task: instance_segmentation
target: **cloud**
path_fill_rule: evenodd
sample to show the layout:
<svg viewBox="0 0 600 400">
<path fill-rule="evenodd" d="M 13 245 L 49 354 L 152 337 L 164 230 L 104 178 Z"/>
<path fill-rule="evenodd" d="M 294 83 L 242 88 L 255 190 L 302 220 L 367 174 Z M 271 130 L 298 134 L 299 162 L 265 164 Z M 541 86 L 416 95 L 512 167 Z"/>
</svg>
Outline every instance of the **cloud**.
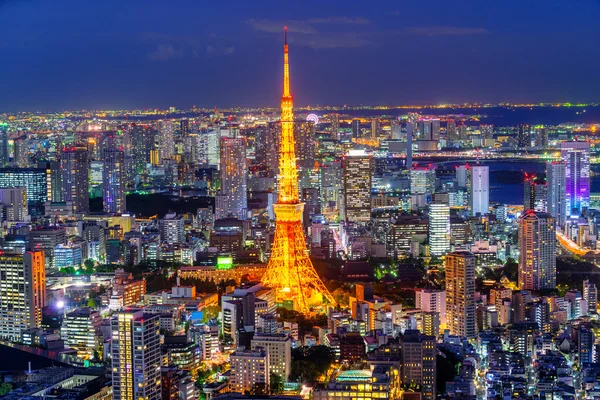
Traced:
<svg viewBox="0 0 600 400">
<path fill-rule="evenodd" d="M 147 55 L 147 60 L 158 61 L 166 61 L 175 58 L 179 58 L 183 56 L 183 51 L 180 49 L 176 49 L 170 44 L 159 44 L 155 50 Z"/>
<path fill-rule="evenodd" d="M 325 25 L 347 26 L 356 26 L 369 24 L 370 20 L 360 17 L 341 17 L 336 17 L 314 18 L 303 20 L 287 20 L 287 21 L 263 19 L 250 19 L 246 21 L 254 30 L 268 33 L 281 34 L 284 26 L 287 27 L 288 32 L 296 34 L 289 40 L 296 44 L 316 49 L 349 48 L 353 48 L 362 47 L 373 43 L 367 38 L 368 34 L 354 31 L 350 32 L 340 31 L 333 32 L 329 31 L 325 32 L 320 31 L 317 27 Z"/>
<path fill-rule="evenodd" d="M 491 32 L 484 28 L 478 27 L 474 28 L 468 27 L 444 26 L 427 26 L 425 27 L 413 27 L 407 28 L 407 32 L 414 34 L 428 36 L 462 36 L 483 35 L 488 34 Z"/>
</svg>

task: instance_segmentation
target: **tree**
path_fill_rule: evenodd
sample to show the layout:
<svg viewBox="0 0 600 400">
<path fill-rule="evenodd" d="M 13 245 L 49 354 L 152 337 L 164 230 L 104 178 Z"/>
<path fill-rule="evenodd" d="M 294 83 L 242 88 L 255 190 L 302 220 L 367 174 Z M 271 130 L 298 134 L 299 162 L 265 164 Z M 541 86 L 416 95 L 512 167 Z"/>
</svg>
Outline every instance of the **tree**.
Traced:
<svg viewBox="0 0 600 400">
<path fill-rule="evenodd" d="M 91 296 L 88 300 L 87 305 L 89 308 L 93 308 L 93 309 L 97 308 L 97 304 L 94 298 L 92 297 Z"/>
<path fill-rule="evenodd" d="M 2 383 L 0 386 L 0 396 L 6 395 L 7 394 L 13 390 L 12 384 L 8 383 Z"/>
<path fill-rule="evenodd" d="M 279 394 L 283 392 L 284 387 L 284 383 L 282 377 L 279 375 L 271 372 L 270 375 L 270 385 L 269 390 L 271 395 Z"/>
<path fill-rule="evenodd" d="M 220 311 L 220 307 L 218 306 L 208 306 L 203 309 L 203 323 L 207 323 L 209 320 L 217 318 Z"/>
<path fill-rule="evenodd" d="M 266 393 L 266 385 L 263 383 L 257 383 L 255 384 L 254 384 L 250 392 L 251 395 L 256 396 L 265 395 Z"/>
</svg>

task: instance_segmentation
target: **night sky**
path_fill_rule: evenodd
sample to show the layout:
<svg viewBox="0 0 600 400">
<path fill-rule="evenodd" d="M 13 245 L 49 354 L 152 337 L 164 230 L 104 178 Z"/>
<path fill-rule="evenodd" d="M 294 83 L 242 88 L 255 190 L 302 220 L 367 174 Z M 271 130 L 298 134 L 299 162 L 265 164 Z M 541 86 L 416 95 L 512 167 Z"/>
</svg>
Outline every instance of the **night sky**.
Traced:
<svg viewBox="0 0 600 400">
<path fill-rule="evenodd" d="M 0 1 L 0 111 L 123 108 L 180 107 L 277 106 L 281 93 L 282 27 L 288 25 L 289 32 L 292 90 L 298 105 L 410 104 L 473 101 L 600 101 L 600 0 L 456 0 L 335 1 L 329 0 L 276 1 L 264 0 L 215 1 L 195 0 L 30 0 Z"/>
</svg>

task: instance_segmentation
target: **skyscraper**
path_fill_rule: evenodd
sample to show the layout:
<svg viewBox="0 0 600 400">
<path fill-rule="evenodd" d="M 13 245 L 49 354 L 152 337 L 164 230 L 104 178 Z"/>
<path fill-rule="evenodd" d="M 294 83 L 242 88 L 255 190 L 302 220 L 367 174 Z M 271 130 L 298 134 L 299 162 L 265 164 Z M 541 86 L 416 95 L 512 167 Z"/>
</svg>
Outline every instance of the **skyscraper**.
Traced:
<svg viewBox="0 0 600 400">
<path fill-rule="evenodd" d="M 376 138 L 377 138 L 380 128 L 380 121 L 378 117 L 376 117 L 371 120 L 371 138 L 375 139 Z"/>
<path fill-rule="evenodd" d="M 159 133 L 157 137 L 158 141 L 158 145 L 160 152 L 160 159 L 171 159 L 175 153 L 174 129 L 172 120 L 160 120 L 159 123 Z"/>
<path fill-rule="evenodd" d="M 423 194 L 428 195 L 432 195 L 435 191 L 435 184 L 436 178 L 435 169 L 431 166 L 425 166 L 423 167 L 412 167 L 410 170 L 410 191 L 411 195 Z"/>
<path fill-rule="evenodd" d="M 566 184 L 566 165 L 561 162 L 548 162 L 546 165 L 546 174 L 548 186 L 547 212 L 556 219 L 557 226 L 562 227 L 565 225 L 567 213 Z"/>
<path fill-rule="evenodd" d="M 368 222 L 371 218 L 371 156 L 360 150 L 352 150 L 344 157 L 343 162 L 344 203 L 344 220 L 352 222 Z"/>
<path fill-rule="evenodd" d="M 522 124 L 518 126 L 517 141 L 517 147 L 520 148 L 526 148 L 531 147 L 531 126 L 526 124 Z"/>
<path fill-rule="evenodd" d="M 0 128 L 0 167 L 4 168 L 8 165 L 9 161 L 9 144 L 8 146 L 9 139 L 8 134 L 7 125 L 1 125 Z"/>
<path fill-rule="evenodd" d="M 429 205 L 429 237 L 430 251 L 432 255 L 439 256 L 445 255 L 450 250 L 450 207 L 446 204 L 438 204 L 434 203 Z"/>
<path fill-rule="evenodd" d="M 561 145 L 561 158 L 565 166 L 565 185 L 567 205 L 567 215 L 580 215 L 583 210 L 589 207 L 590 197 L 590 142 L 563 142 Z"/>
<path fill-rule="evenodd" d="M 281 99 L 281 137 L 279 151 L 279 190 L 277 203 L 273 206 L 276 217 L 276 229 L 270 257 L 266 271 L 262 278 L 262 284 L 275 290 L 277 301 L 290 303 L 299 311 L 306 314 L 310 312 L 313 307 L 320 306 L 324 303 L 335 304 L 334 299 L 317 274 L 308 255 L 302 224 L 302 220 L 304 204 L 299 202 L 298 175 L 295 157 L 295 151 L 293 105 L 293 98 L 290 91 L 289 60 L 286 30 L 284 44 L 284 76 L 283 95 Z"/>
<path fill-rule="evenodd" d="M 104 212 L 114 214 L 124 213 L 126 211 L 125 182 L 125 173 L 124 154 L 122 150 L 111 146 L 103 150 L 103 202 Z"/>
<path fill-rule="evenodd" d="M 486 215 L 489 211 L 489 166 L 474 165 L 471 170 L 471 210 L 473 216 L 480 215 Z"/>
<path fill-rule="evenodd" d="M 555 219 L 547 213 L 528 210 L 523 213 L 519 220 L 518 236 L 519 244 L 519 273 L 518 282 L 520 290 L 531 290 L 554 289 L 556 286 L 556 250 Z"/>
<path fill-rule="evenodd" d="M 451 334 L 466 337 L 473 337 L 477 335 L 476 326 L 475 283 L 475 256 L 469 252 L 461 251 L 447 254 L 445 261 L 446 285 L 446 302 L 447 326 Z"/>
<path fill-rule="evenodd" d="M 23 254 L 16 254 L 4 253 L 0 254 L 0 321 L 0 337 L 16 340 L 20 340 L 22 330 L 41 326 L 42 318 L 42 309 L 46 304 L 46 277 L 44 255 L 44 251 L 34 251 Z"/>
<path fill-rule="evenodd" d="M 88 174 L 89 168 L 87 147 L 64 147 L 60 155 L 62 179 L 61 178 L 63 192 L 62 193 L 62 200 L 66 202 L 72 202 L 74 212 L 89 212 Z"/>
<path fill-rule="evenodd" d="M 299 121 L 294 123 L 294 135 L 296 143 L 296 159 L 299 167 L 305 169 L 312 168 L 315 161 L 316 144 L 315 133 L 315 126 L 313 121 Z"/>
<path fill-rule="evenodd" d="M 525 175 L 524 190 L 524 211 L 531 210 L 542 212 L 547 212 L 548 204 L 548 191 L 549 187 L 545 181 L 534 175 L 527 174 Z"/>
<path fill-rule="evenodd" d="M 401 379 L 402 383 L 406 385 L 415 384 L 421 387 L 421 398 L 424 400 L 434 400 L 436 396 L 436 340 L 435 336 L 427 336 L 422 334 L 416 330 L 406 330 L 401 340 L 402 349 L 401 370 L 402 375 Z"/>
<path fill-rule="evenodd" d="M 582 295 L 587 304 L 588 308 L 588 313 L 597 313 L 598 293 L 596 285 L 588 280 L 583 280 L 583 291 Z"/>
<path fill-rule="evenodd" d="M 112 374 L 113 400 L 125 400 L 138 399 L 157 400 L 161 399 L 161 377 L 160 373 L 161 361 L 160 336 L 160 316 L 156 314 L 149 314 L 137 309 L 128 309 L 118 313 L 111 319 L 112 337 L 111 349 L 112 357 Z"/>
<path fill-rule="evenodd" d="M 401 140 L 402 134 L 400 120 L 396 118 L 392 118 L 390 121 L 390 127 L 391 139 L 394 140 Z"/>
<path fill-rule="evenodd" d="M 221 190 L 218 195 L 218 204 L 216 204 L 216 219 L 221 219 L 230 216 L 240 219 L 246 219 L 247 203 L 247 171 L 248 171 L 246 159 L 246 138 L 241 137 L 239 138 L 221 138 L 220 155 Z"/>
<path fill-rule="evenodd" d="M 361 132 L 360 121 L 361 120 L 355 119 L 353 120 L 352 121 L 352 138 L 356 139 L 360 137 L 361 136 Z"/>
<path fill-rule="evenodd" d="M 331 135 L 332 139 L 336 140 L 340 140 L 340 127 L 339 114 L 335 113 L 331 115 Z"/>
</svg>

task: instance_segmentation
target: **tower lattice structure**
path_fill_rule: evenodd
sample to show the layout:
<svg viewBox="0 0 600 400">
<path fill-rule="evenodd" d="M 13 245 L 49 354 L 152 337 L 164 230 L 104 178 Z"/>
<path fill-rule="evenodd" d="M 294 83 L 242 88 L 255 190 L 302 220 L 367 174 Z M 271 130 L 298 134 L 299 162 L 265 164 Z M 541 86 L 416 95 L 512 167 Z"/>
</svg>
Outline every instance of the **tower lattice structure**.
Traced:
<svg viewBox="0 0 600 400">
<path fill-rule="evenodd" d="M 304 204 L 299 201 L 297 168 L 296 164 L 293 111 L 293 98 L 290 92 L 290 85 L 287 34 L 287 28 L 284 32 L 284 82 L 283 95 L 281 99 L 281 138 L 279 152 L 279 194 L 277 203 L 273 205 L 276 218 L 276 231 L 267 268 L 261 282 L 266 286 L 277 290 L 277 302 L 292 301 L 296 310 L 305 314 L 310 313 L 311 309 L 324 303 L 335 304 L 333 297 L 325 286 L 316 272 L 309 257 L 302 225 L 302 220 Z"/>
</svg>

